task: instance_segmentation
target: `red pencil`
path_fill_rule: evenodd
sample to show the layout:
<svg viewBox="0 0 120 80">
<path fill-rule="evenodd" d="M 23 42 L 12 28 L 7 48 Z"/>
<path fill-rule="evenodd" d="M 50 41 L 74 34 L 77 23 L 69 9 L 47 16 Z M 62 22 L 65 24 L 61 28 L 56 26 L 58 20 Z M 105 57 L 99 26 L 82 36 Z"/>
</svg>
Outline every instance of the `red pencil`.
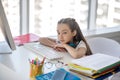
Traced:
<svg viewBox="0 0 120 80">
<path fill-rule="evenodd" d="M 46 58 L 47 57 L 44 57 L 41 63 L 42 64 L 43 64 Z"/>
</svg>

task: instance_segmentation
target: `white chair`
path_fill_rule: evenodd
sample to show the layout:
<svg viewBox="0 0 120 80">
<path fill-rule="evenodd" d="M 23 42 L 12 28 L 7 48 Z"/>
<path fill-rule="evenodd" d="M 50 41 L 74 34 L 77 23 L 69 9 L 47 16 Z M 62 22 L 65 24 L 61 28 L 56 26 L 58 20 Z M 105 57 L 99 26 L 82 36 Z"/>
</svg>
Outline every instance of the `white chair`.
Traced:
<svg viewBox="0 0 120 80">
<path fill-rule="evenodd" d="M 116 41 L 112 39 L 101 37 L 97 37 L 93 38 L 87 39 L 88 45 L 89 43 L 90 48 L 93 53 L 93 54 L 98 53 L 106 54 L 118 57 L 120 58 L 120 44 Z M 115 74 L 112 76 L 104 80 L 120 80 L 120 72 L 116 74 Z"/>
<path fill-rule="evenodd" d="M 120 57 L 120 44 L 116 41 L 112 39 L 101 37 L 96 37 L 88 39 L 87 40 L 87 41 L 89 45 L 91 50 L 92 50 L 93 54 L 96 53 L 101 53 L 110 55 L 118 57 Z"/>
</svg>

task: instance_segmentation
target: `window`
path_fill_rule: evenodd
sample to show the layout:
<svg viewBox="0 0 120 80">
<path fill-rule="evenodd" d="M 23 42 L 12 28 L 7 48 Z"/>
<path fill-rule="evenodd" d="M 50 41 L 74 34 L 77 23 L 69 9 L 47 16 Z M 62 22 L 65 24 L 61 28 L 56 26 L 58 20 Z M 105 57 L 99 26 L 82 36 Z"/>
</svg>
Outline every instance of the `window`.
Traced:
<svg viewBox="0 0 120 80">
<path fill-rule="evenodd" d="M 120 17 L 119 19 L 120 13 L 120 0 L 2 0 L 2 1 L 4 5 L 7 16 L 10 26 L 13 36 L 15 36 L 26 33 L 28 32 L 37 34 L 41 36 L 47 36 L 56 35 L 56 31 L 57 21 L 65 17 L 71 17 L 76 19 L 79 24 L 81 29 L 86 31 L 86 30 L 88 31 L 93 29 L 93 30 L 97 29 L 104 28 L 112 27 L 120 25 Z M 97 8 L 96 6 L 97 4 Z"/>
<path fill-rule="evenodd" d="M 98 0 L 97 16 L 96 20 L 96 24 L 97 28 L 109 27 L 113 27 L 119 25 L 120 25 L 120 16 L 119 18 L 120 14 L 120 0 Z"/>
<path fill-rule="evenodd" d="M 87 24 L 88 8 L 88 0 L 30 0 L 30 32 L 38 34 L 41 36 L 46 36 L 55 35 L 56 33 L 56 31 L 57 21 L 61 19 L 61 18 L 70 17 L 75 18 L 79 24 L 81 29 L 84 30 L 82 29 L 87 29 Z"/>
<path fill-rule="evenodd" d="M 11 31 L 13 36 L 15 36 L 19 35 L 20 29 L 19 31 L 20 27 L 20 16 L 19 12 L 20 14 L 19 10 L 20 12 L 19 5 L 19 0 L 2 0 L 2 1 L 4 7 L 4 11 L 5 9 L 6 14 L 10 27 Z"/>
</svg>

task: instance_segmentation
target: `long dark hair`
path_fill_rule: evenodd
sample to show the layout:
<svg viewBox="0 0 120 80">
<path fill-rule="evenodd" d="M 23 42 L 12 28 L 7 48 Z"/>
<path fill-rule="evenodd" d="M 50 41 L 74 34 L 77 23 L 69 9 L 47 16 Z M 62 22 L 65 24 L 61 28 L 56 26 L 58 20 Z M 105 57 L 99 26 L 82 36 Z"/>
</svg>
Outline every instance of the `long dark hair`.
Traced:
<svg viewBox="0 0 120 80">
<path fill-rule="evenodd" d="M 70 18 L 62 18 L 59 22 L 58 20 L 58 24 L 67 24 L 72 32 L 75 31 L 77 32 L 73 39 L 73 42 L 76 44 L 82 40 L 85 42 L 87 49 L 86 55 L 88 55 L 92 54 L 92 53 L 88 44 L 84 37 L 78 24 L 75 20 L 76 19 Z"/>
</svg>

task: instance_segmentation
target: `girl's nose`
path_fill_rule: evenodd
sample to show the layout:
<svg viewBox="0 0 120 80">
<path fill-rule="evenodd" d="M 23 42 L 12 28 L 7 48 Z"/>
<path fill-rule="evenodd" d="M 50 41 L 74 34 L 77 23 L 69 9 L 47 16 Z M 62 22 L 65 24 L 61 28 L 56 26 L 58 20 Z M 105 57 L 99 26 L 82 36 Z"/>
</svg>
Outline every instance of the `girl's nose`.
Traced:
<svg viewBox="0 0 120 80">
<path fill-rule="evenodd" d="M 61 33 L 59 36 L 59 40 L 61 40 L 63 37 Z"/>
</svg>

